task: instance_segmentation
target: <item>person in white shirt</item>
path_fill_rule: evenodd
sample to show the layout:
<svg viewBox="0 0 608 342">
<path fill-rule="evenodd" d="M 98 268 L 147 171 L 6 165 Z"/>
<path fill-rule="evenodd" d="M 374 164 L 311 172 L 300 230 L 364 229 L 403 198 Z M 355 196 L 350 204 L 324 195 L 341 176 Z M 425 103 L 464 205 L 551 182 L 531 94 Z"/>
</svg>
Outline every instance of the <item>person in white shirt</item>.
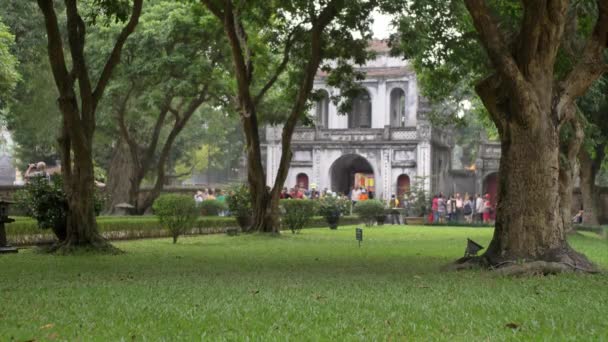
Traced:
<svg viewBox="0 0 608 342">
<path fill-rule="evenodd" d="M 476 193 L 475 206 L 475 220 L 480 223 L 484 221 L 482 217 L 484 210 L 484 202 L 480 195 Z"/>
<path fill-rule="evenodd" d="M 353 203 L 353 205 L 357 205 L 355 204 L 359 201 L 360 193 L 361 195 L 361 190 L 358 189 L 360 188 L 354 187 L 353 188 L 351 192 L 351 200 Z"/>
</svg>

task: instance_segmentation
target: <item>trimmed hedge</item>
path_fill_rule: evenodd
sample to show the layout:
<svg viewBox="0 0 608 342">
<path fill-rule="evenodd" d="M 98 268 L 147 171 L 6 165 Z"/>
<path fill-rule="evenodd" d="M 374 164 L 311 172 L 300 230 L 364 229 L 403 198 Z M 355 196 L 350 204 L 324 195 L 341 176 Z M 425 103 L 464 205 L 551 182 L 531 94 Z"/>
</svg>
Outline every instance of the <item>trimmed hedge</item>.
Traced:
<svg viewBox="0 0 608 342">
<path fill-rule="evenodd" d="M 170 237 L 171 235 L 169 231 L 162 228 L 158 220 L 155 216 L 99 216 L 97 220 L 99 230 L 105 238 L 112 240 L 122 240 L 148 238 Z M 12 217 L 17 220 L 13 223 L 5 225 L 7 233 L 7 238 L 10 244 L 15 245 L 30 245 L 42 243 L 46 243 L 54 241 L 54 235 L 49 231 L 43 231 L 38 228 L 35 220 L 25 217 Z M 184 235 L 197 235 L 223 233 L 226 228 L 239 228 L 238 224 L 235 218 L 231 217 L 199 217 L 196 222 L 194 227 L 186 231 Z M 328 225 L 323 217 L 315 216 L 310 221 L 307 227 L 314 228 L 323 227 L 327 227 Z M 346 216 L 341 218 L 341 225 L 352 225 L 361 223 L 360 218 L 353 216 Z"/>
<path fill-rule="evenodd" d="M 582 225 L 574 224 L 573 226 L 574 230 L 579 231 L 583 231 L 596 233 L 602 235 L 602 234 L 606 234 L 608 231 L 608 226 L 587 226 L 583 224 Z"/>
</svg>

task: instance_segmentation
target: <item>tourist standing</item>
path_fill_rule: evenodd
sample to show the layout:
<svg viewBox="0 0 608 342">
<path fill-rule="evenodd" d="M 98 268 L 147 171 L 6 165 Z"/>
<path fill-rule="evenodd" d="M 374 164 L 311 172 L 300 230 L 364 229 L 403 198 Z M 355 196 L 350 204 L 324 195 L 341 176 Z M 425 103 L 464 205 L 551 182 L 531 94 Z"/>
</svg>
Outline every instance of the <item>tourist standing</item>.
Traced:
<svg viewBox="0 0 608 342">
<path fill-rule="evenodd" d="M 197 206 L 204 201 L 203 200 L 203 192 L 199 190 L 199 191 L 196 192 L 194 196 L 194 199 Z"/>
<path fill-rule="evenodd" d="M 483 222 L 483 218 L 484 204 L 483 200 L 480 195 L 481 194 L 476 194 L 475 206 L 475 210 L 476 222 L 481 223 Z"/>
<path fill-rule="evenodd" d="M 472 223 L 473 209 L 474 205 L 469 195 L 467 194 L 466 193 L 463 208 L 463 212 L 464 218 L 466 223 L 470 224 Z"/>
<path fill-rule="evenodd" d="M 398 210 L 400 204 L 399 199 L 396 198 L 395 194 L 392 194 L 389 202 L 389 206 L 392 210 L 391 211 L 391 224 L 401 224 L 400 214 Z"/>
<path fill-rule="evenodd" d="M 438 198 L 438 209 L 439 223 L 445 223 L 446 207 L 446 200 L 443 195 L 444 194 L 440 194 L 440 195 Z"/>
<path fill-rule="evenodd" d="M 463 204 L 464 206 L 463 200 L 460 193 L 456 193 L 455 202 L 455 218 L 457 222 L 461 222 L 462 221 L 463 211 Z"/>
<path fill-rule="evenodd" d="M 447 222 L 452 221 L 452 217 L 455 213 L 455 203 L 453 197 L 454 196 L 449 196 L 445 201 L 446 208 L 446 212 Z"/>
<path fill-rule="evenodd" d="M 437 195 L 435 195 L 432 200 L 432 206 L 431 204 L 432 212 L 432 222 L 430 223 L 437 223 L 439 220 L 439 216 L 438 207 L 439 196 Z"/>
<path fill-rule="evenodd" d="M 359 200 L 359 198 L 361 194 L 360 190 L 357 187 L 353 186 L 353 188 L 351 192 L 351 199 L 353 206 L 355 206 Z"/>
<path fill-rule="evenodd" d="M 359 199 L 359 201 L 364 201 L 369 199 L 369 197 L 366 190 L 365 189 L 361 189 Z"/>
<path fill-rule="evenodd" d="M 284 187 L 281 192 L 280 195 L 280 199 L 291 199 L 292 197 L 289 193 L 286 187 Z"/>
<path fill-rule="evenodd" d="M 486 193 L 484 197 L 485 197 L 483 209 L 483 223 L 488 224 L 490 223 L 491 219 L 491 215 L 492 207 L 490 199 L 490 195 Z"/>
</svg>

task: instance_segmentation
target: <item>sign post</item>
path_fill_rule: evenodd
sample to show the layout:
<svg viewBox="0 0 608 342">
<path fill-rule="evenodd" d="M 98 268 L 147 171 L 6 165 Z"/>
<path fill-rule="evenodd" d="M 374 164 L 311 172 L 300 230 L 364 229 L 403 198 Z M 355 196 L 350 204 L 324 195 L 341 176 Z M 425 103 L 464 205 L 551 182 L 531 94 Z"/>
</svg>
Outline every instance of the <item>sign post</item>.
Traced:
<svg viewBox="0 0 608 342">
<path fill-rule="evenodd" d="M 363 239 L 363 229 L 361 228 L 356 228 L 356 239 L 358 242 L 360 248 L 361 244 L 361 243 Z"/>
</svg>

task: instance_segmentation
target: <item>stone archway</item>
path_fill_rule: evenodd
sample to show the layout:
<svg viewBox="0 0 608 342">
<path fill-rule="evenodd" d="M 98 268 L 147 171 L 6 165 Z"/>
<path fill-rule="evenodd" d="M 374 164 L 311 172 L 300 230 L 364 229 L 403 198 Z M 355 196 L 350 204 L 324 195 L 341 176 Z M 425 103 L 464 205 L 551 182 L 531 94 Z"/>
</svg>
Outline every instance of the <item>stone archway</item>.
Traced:
<svg viewBox="0 0 608 342">
<path fill-rule="evenodd" d="M 342 156 L 335 161 L 330 168 L 331 186 L 332 191 L 339 193 L 348 194 L 354 185 L 367 187 L 367 189 L 376 193 L 375 186 L 375 177 L 373 167 L 367 159 L 357 154 L 350 154 Z"/>
</svg>

